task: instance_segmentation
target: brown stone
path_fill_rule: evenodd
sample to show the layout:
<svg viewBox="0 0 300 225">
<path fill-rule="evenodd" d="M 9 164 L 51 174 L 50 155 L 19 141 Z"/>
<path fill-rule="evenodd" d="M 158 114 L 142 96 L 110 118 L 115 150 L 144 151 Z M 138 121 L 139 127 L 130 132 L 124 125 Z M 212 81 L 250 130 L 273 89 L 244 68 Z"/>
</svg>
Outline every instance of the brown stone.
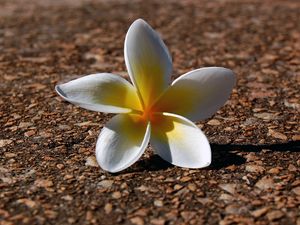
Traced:
<svg viewBox="0 0 300 225">
<path fill-rule="evenodd" d="M 112 196 L 114 199 L 118 199 L 122 197 L 122 196 L 121 192 L 117 191 L 115 192 L 114 193 L 113 191 Z"/>
<path fill-rule="evenodd" d="M 42 187 L 46 188 L 51 187 L 53 186 L 53 182 L 51 180 L 43 179 L 39 179 L 35 181 L 34 184 L 35 185 L 38 187 Z"/>
<path fill-rule="evenodd" d="M 0 142 L 0 146 L 1 148 L 6 146 L 12 143 L 13 141 L 9 139 L 1 139 Z"/>
<path fill-rule="evenodd" d="M 284 213 L 282 211 L 278 210 L 274 210 L 270 212 L 266 215 L 269 221 L 273 221 L 279 219 L 284 216 Z"/>
<path fill-rule="evenodd" d="M 34 203 L 34 201 L 30 199 L 22 198 L 23 199 L 19 199 L 18 198 L 17 203 L 21 203 L 26 205 L 27 207 L 32 208 L 36 207 L 37 205 L 35 201 Z"/>
<path fill-rule="evenodd" d="M 252 215 L 256 218 L 260 217 L 267 213 L 269 211 L 269 207 L 262 207 L 264 208 L 257 209 L 251 212 L 251 216 Z"/>
<path fill-rule="evenodd" d="M 113 207 L 111 203 L 106 203 L 104 209 L 106 214 L 110 214 L 112 211 Z"/>
<path fill-rule="evenodd" d="M 90 156 L 86 158 L 86 160 L 85 165 L 88 166 L 95 167 L 99 167 L 99 166 L 96 160 L 95 156 Z"/>
<path fill-rule="evenodd" d="M 268 135 L 269 135 L 277 139 L 286 140 L 287 140 L 287 136 L 279 132 L 275 131 L 271 129 L 269 129 Z"/>
<path fill-rule="evenodd" d="M 292 189 L 292 193 L 293 191 L 296 195 L 300 196 L 300 186 L 298 187 L 296 187 Z"/>
<path fill-rule="evenodd" d="M 258 165 L 254 165 L 255 164 L 251 165 L 246 165 L 246 168 L 245 168 L 247 172 L 256 173 L 263 173 L 265 169 L 264 168 L 264 167 Z"/>
<path fill-rule="evenodd" d="M 34 135 L 35 133 L 35 131 L 33 130 L 31 130 L 24 133 L 25 138 L 26 137 L 30 137 Z"/>
<path fill-rule="evenodd" d="M 265 176 L 256 183 L 255 186 L 262 190 L 273 189 L 275 187 L 273 179 L 267 176 Z"/>
<path fill-rule="evenodd" d="M 154 203 L 154 205 L 158 207 L 162 207 L 163 205 L 163 201 L 159 200 L 155 200 Z"/>
<path fill-rule="evenodd" d="M 207 122 L 208 125 L 217 126 L 218 126 L 222 123 L 220 121 L 216 119 L 213 119 Z"/>
<path fill-rule="evenodd" d="M 231 194 L 235 194 L 236 193 L 236 189 L 237 185 L 235 184 L 220 184 L 219 187 L 224 190 Z"/>
<path fill-rule="evenodd" d="M 156 219 L 151 219 L 150 222 L 151 224 L 156 225 L 164 225 L 165 223 L 165 219 L 161 218 L 154 218 Z"/>
<path fill-rule="evenodd" d="M 130 221 L 132 224 L 139 225 L 144 225 L 145 224 L 143 219 L 140 217 L 134 217 L 130 219 Z"/>
</svg>

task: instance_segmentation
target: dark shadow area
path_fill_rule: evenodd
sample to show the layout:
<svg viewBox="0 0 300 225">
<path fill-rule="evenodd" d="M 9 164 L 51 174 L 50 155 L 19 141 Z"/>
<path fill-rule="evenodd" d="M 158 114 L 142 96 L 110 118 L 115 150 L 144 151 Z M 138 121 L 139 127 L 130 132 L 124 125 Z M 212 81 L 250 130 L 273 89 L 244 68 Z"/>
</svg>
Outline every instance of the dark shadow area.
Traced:
<svg viewBox="0 0 300 225">
<path fill-rule="evenodd" d="M 114 174 L 115 175 L 125 174 L 129 173 L 138 172 L 149 171 L 153 171 L 164 170 L 169 168 L 174 167 L 173 165 L 164 160 L 159 156 L 155 154 L 154 154 L 149 157 L 150 158 L 142 159 L 138 160 L 136 163 L 127 169 L 118 173 Z"/>
<path fill-rule="evenodd" d="M 246 161 L 246 159 L 241 156 L 237 155 L 237 154 L 226 151 L 219 151 L 212 148 L 212 161 L 210 166 L 206 168 L 209 170 L 211 169 L 216 170 L 221 169 L 232 165 L 236 165 L 236 166 L 244 164 Z"/>
<path fill-rule="evenodd" d="M 283 151 L 300 152 L 300 141 L 295 141 L 291 142 L 279 144 L 260 145 L 246 144 L 211 144 L 212 156 L 212 161 L 211 165 L 206 169 L 208 170 L 212 169 L 215 170 L 221 169 L 233 165 L 239 166 L 245 163 L 246 159 L 238 155 L 234 152 L 259 152 L 265 149 L 272 151 Z M 113 175 L 117 175 L 137 172 L 150 171 L 155 171 L 162 170 L 170 168 L 174 166 L 161 158 L 159 155 L 153 154 L 148 158 L 139 160 L 132 166 L 125 170 Z"/>
<path fill-rule="evenodd" d="M 291 142 L 276 144 L 256 145 L 252 144 L 225 144 L 227 145 L 221 144 L 211 144 L 212 151 L 233 151 L 252 152 L 258 152 L 264 150 L 262 149 L 266 149 L 274 151 L 284 151 L 299 152 L 300 150 L 300 141 L 293 141 Z"/>
<path fill-rule="evenodd" d="M 137 166 L 143 168 L 147 169 L 148 170 L 155 171 L 163 169 L 167 169 L 168 168 L 173 167 L 173 165 L 166 161 L 162 159 L 159 155 L 155 154 L 153 155 L 151 155 L 150 158 L 146 159 L 145 159 L 138 161 Z"/>
<path fill-rule="evenodd" d="M 219 144 L 211 144 L 212 154 L 212 164 L 207 168 L 210 169 L 219 169 L 232 165 L 241 165 L 245 163 L 246 159 L 234 153 L 235 152 L 259 152 L 265 149 L 267 150 L 274 151 L 282 151 L 299 152 L 300 150 L 300 142 L 298 141 L 294 141 L 296 142 L 291 142 L 279 144 L 260 145 L 244 144 L 225 144 L 227 145 Z"/>
</svg>

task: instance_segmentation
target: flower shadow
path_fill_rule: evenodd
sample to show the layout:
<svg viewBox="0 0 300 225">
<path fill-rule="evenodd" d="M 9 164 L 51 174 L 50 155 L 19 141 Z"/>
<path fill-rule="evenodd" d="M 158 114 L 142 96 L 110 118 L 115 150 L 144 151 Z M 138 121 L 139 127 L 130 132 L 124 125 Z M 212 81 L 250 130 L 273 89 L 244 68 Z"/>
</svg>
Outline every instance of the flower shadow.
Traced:
<svg viewBox="0 0 300 225">
<path fill-rule="evenodd" d="M 174 167 L 175 166 L 166 161 L 156 154 L 154 154 L 152 153 L 149 157 L 138 160 L 135 164 L 123 171 L 113 174 L 114 175 L 119 175 L 133 173 L 138 173 L 148 171 L 153 171 L 166 170 L 166 169 Z"/>
<path fill-rule="evenodd" d="M 163 170 L 173 167 L 174 167 L 172 164 L 162 159 L 159 155 L 155 154 L 154 154 L 147 158 L 143 159 L 138 161 L 136 166 L 142 170 L 154 171 Z"/>
<path fill-rule="evenodd" d="M 213 155 L 212 160 L 212 164 L 206 169 L 215 169 L 215 170 L 224 168 L 231 165 L 241 165 L 245 163 L 246 159 L 236 153 L 241 152 L 259 152 L 263 150 L 263 149 L 267 149 L 273 151 L 286 152 L 284 151 L 296 152 L 300 152 L 300 142 L 298 141 L 292 141 L 292 142 L 273 144 L 265 145 L 243 144 L 211 144 L 212 154 Z"/>
<path fill-rule="evenodd" d="M 206 168 L 208 169 L 206 170 L 218 170 L 233 165 L 238 166 L 243 164 L 246 163 L 246 159 L 245 158 L 234 153 L 235 152 L 221 150 L 220 148 L 222 148 L 221 146 L 211 145 L 212 155 L 212 161 L 210 166 Z"/>
<path fill-rule="evenodd" d="M 243 144 L 245 145 L 233 144 L 211 144 L 212 156 L 212 162 L 210 166 L 203 170 L 217 170 L 225 168 L 229 166 L 234 165 L 238 166 L 246 163 L 246 159 L 236 153 L 241 152 L 259 152 L 264 149 L 268 149 L 274 151 L 283 151 L 300 152 L 300 144 L 299 140 L 294 142 L 282 143 L 279 144 L 263 145 Z M 164 160 L 159 156 L 152 153 L 149 157 L 141 159 L 137 162 L 131 167 L 122 172 L 118 173 L 119 174 L 135 173 L 136 172 L 153 171 L 166 170 L 175 166 Z"/>
</svg>

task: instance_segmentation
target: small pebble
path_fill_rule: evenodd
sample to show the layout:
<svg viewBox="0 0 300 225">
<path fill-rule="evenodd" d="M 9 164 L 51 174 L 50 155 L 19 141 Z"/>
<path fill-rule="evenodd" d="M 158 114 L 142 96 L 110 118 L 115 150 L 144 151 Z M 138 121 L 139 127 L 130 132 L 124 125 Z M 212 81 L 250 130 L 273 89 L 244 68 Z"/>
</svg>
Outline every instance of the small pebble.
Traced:
<svg viewBox="0 0 300 225">
<path fill-rule="evenodd" d="M 143 219 L 142 218 L 137 216 L 138 217 L 134 217 L 130 219 L 130 222 L 135 225 L 144 225 L 145 224 Z"/>
<path fill-rule="evenodd" d="M 211 119 L 213 120 L 209 120 L 207 123 L 208 125 L 217 126 L 221 125 L 221 122 L 220 121 L 216 119 Z"/>
<path fill-rule="evenodd" d="M 158 207 L 162 207 L 163 206 L 163 202 L 160 200 L 155 200 L 154 203 L 154 205 Z"/>
<path fill-rule="evenodd" d="M 118 199 L 122 197 L 122 196 L 121 192 L 117 191 L 115 192 L 114 193 L 113 191 L 112 196 L 114 199 Z"/>
<path fill-rule="evenodd" d="M 98 183 L 98 187 L 99 186 L 103 188 L 110 188 L 114 182 L 113 180 L 102 180 L 104 181 L 101 181 Z"/>
<path fill-rule="evenodd" d="M 112 204 L 110 203 L 106 203 L 104 209 L 106 214 L 110 214 L 113 208 Z"/>
<path fill-rule="evenodd" d="M 264 167 L 257 165 L 246 165 L 245 171 L 246 170 L 247 172 L 256 173 L 263 173 L 265 171 Z"/>
<path fill-rule="evenodd" d="M 284 216 L 284 213 L 282 211 L 278 210 L 273 210 L 275 211 L 272 211 L 266 214 L 267 217 L 269 221 L 273 221 L 279 219 Z"/>
<path fill-rule="evenodd" d="M 265 190 L 274 188 L 274 182 L 272 178 L 265 176 L 256 183 L 255 186 L 262 190 Z"/>
<path fill-rule="evenodd" d="M 0 146 L 1 148 L 6 146 L 12 143 L 14 141 L 7 139 L 1 139 L 0 142 Z"/>
<path fill-rule="evenodd" d="M 86 158 L 86 160 L 85 165 L 88 166 L 95 167 L 99 167 L 98 163 L 97 162 L 95 157 L 94 156 L 90 156 Z"/>
</svg>

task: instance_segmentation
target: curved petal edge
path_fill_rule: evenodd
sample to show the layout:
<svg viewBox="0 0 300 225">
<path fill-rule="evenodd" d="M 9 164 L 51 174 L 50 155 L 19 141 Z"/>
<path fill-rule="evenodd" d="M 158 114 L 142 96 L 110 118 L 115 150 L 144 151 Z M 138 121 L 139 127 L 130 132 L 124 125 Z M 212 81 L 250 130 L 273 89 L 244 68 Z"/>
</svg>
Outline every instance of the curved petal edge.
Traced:
<svg viewBox="0 0 300 225">
<path fill-rule="evenodd" d="M 165 160 L 169 162 L 174 165 L 182 167 L 191 168 L 201 168 L 209 166 L 211 162 L 211 149 L 208 141 L 206 137 L 200 129 L 192 122 L 185 118 L 181 116 L 170 113 L 155 114 L 157 123 L 152 123 L 152 130 L 150 143 L 158 154 Z"/>
<path fill-rule="evenodd" d="M 149 142 L 151 130 L 150 123 L 146 123 L 141 121 L 139 117 L 134 115 L 121 114 L 113 117 L 109 122 L 102 130 L 98 138 L 96 146 L 96 157 L 99 164 L 102 169 L 110 172 L 114 173 L 118 172 L 127 168 L 136 162 L 141 156 L 145 150 Z"/>
<path fill-rule="evenodd" d="M 81 107 L 89 110 L 108 113 L 127 113 L 133 110 L 141 110 L 141 105 L 135 88 L 127 81 L 119 76 L 113 74 L 105 73 L 98 74 L 93 74 L 82 77 L 63 84 L 57 85 L 55 88 L 56 91 L 63 99 Z"/>
<path fill-rule="evenodd" d="M 142 19 L 136 19 L 129 28 L 125 38 L 124 49 L 124 54 L 126 66 L 130 77 L 133 83 L 137 89 L 144 105 L 151 105 L 169 85 L 172 71 L 172 60 L 167 48 L 157 33 Z"/>
<path fill-rule="evenodd" d="M 162 112 L 169 112 L 183 116 L 193 121 L 196 121 L 206 119 L 213 115 L 221 106 L 223 106 L 228 99 L 235 84 L 236 80 L 235 75 L 231 70 L 220 67 L 206 67 L 189 72 L 177 78 L 155 104 L 155 110 Z"/>
</svg>

